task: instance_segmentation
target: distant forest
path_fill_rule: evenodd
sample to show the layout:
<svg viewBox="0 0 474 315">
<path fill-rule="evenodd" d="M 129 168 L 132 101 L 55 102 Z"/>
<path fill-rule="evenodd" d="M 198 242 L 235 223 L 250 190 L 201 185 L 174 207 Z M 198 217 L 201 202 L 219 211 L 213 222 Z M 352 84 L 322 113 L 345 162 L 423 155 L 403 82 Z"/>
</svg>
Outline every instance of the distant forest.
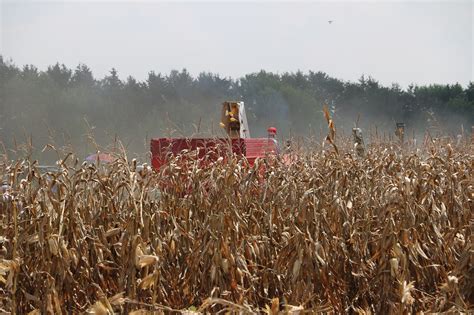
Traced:
<svg viewBox="0 0 474 315">
<path fill-rule="evenodd" d="M 377 126 L 378 130 L 392 132 L 396 122 L 404 121 L 409 129 L 421 135 L 428 129 L 453 134 L 461 132 L 461 124 L 468 133 L 474 122 L 474 81 L 465 88 L 459 84 L 449 85 L 409 86 L 406 90 L 395 84 L 389 87 L 380 85 L 374 78 L 362 76 L 357 82 L 342 81 L 322 72 L 299 72 L 278 74 L 262 71 L 236 79 L 227 78 L 213 73 L 201 73 L 195 78 L 185 69 L 164 74 L 151 71 L 145 81 L 138 81 L 130 76 L 123 82 L 114 68 L 102 79 L 95 78 L 88 65 L 80 64 L 74 70 L 60 64 L 50 66 L 44 71 L 39 71 L 33 64 L 20 68 L 0 56 L 0 145 L 7 151 L 28 139 L 40 151 L 48 142 L 59 146 L 69 145 L 84 154 L 93 149 L 87 145 L 87 136 L 92 134 L 100 145 L 107 145 L 119 138 L 130 151 L 140 153 L 147 152 L 150 137 L 219 134 L 220 104 L 225 100 L 240 100 L 245 102 L 252 137 L 266 135 L 266 128 L 271 125 L 278 127 L 280 137 L 301 136 L 317 136 L 326 128 L 321 109 L 326 103 L 332 111 L 337 129 L 349 133 L 356 120 L 365 130 Z"/>
</svg>

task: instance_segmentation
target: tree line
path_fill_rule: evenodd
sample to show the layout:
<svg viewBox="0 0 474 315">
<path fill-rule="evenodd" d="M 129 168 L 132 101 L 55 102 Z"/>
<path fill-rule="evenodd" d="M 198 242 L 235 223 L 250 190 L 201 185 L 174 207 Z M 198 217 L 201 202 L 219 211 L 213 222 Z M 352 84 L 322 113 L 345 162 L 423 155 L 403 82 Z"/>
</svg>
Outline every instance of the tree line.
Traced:
<svg viewBox="0 0 474 315">
<path fill-rule="evenodd" d="M 226 100 L 241 100 L 245 102 L 250 129 L 253 136 L 263 136 L 269 124 L 278 127 L 281 136 L 313 136 L 326 126 L 321 111 L 324 104 L 328 105 L 339 128 L 349 131 L 356 122 L 363 127 L 377 126 L 381 130 L 393 130 L 395 122 L 404 122 L 408 127 L 419 132 L 437 126 L 445 132 L 455 133 L 474 124 L 474 82 L 470 82 L 467 87 L 456 84 L 435 84 L 424 86 L 411 85 L 405 89 L 396 84 L 385 87 L 373 78 L 362 76 L 357 82 L 345 81 L 330 76 L 323 72 L 298 72 L 280 74 L 263 71 L 252 73 L 236 79 L 223 77 L 218 74 L 204 72 L 194 77 L 185 69 L 164 74 L 151 71 L 145 81 L 139 81 L 129 75 L 124 81 L 120 79 L 116 69 L 101 79 L 95 77 L 88 65 L 80 64 L 74 70 L 58 63 L 42 71 L 32 65 L 26 65 L 21 68 L 0 56 L 0 139 L 6 151 L 22 140 L 29 139 L 35 148 L 40 148 L 48 142 L 67 144 L 84 151 L 92 149 L 81 144 L 92 133 L 98 142 L 104 145 L 118 138 L 132 151 L 146 152 L 150 137 L 219 134 L 220 103 Z"/>
</svg>

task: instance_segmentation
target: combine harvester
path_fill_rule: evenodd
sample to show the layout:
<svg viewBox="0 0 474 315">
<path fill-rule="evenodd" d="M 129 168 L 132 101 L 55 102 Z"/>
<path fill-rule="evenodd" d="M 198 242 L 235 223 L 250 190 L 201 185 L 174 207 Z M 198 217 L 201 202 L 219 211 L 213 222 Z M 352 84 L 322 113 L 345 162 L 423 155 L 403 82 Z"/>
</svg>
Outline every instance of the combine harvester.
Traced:
<svg viewBox="0 0 474 315">
<path fill-rule="evenodd" d="M 152 168 L 158 170 L 169 162 L 174 157 L 185 152 L 193 152 L 198 160 L 205 162 L 210 162 L 215 161 L 220 157 L 225 158 L 234 154 L 247 160 L 252 166 L 257 158 L 264 158 L 270 155 L 275 155 L 279 153 L 278 144 L 276 140 L 276 128 L 272 127 L 268 128 L 268 138 L 251 138 L 244 106 L 244 102 L 233 102 L 227 101 L 222 104 L 221 127 L 227 132 L 227 138 L 155 138 L 151 140 Z"/>
</svg>

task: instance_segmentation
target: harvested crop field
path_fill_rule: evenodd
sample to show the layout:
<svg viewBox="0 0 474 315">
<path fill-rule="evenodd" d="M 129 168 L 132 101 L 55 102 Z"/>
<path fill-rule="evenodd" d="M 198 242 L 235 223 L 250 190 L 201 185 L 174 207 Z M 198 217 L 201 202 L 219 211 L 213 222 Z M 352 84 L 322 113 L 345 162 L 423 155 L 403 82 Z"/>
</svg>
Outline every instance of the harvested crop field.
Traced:
<svg viewBox="0 0 474 315">
<path fill-rule="evenodd" d="M 106 168 L 77 164 L 72 154 L 60 163 L 61 173 L 40 174 L 32 162 L 21 160 L 2 164 L 0 170 L 8 184 L 0 204 L 0 311 L 15 313 L 58 314 L 90 312 L 95 314 L 185 311 L 192 312 L 295 313 L 302 311 L 318 312 L 375 314 L 474 310 L 474 152 L 472 147 L 433 146 L 417 152 L 379 145 L 368 148 L 366 158 L 356 158 L 350 149 L 339 148 L 339 152 L 316 150 L 296 153 L 290 164 L 274 159 L 261 161 L 251 168 L 239 159 L 220 160 L 203 170 L 190 159 L 175 161 L 158 173 L 147 170 L 136 171 L 134 162 L 122 157 Z"/>
</svg>

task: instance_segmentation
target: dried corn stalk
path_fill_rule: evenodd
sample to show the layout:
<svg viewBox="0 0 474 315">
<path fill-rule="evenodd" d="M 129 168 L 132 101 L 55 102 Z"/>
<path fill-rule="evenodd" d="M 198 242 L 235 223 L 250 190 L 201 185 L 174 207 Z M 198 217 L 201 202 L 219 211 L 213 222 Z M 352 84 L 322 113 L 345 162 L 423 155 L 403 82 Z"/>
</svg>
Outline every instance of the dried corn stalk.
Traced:
<svg viewBox="0 0 474 315">
<path fill-rule="evenodd" d="M 189 152 L 175 158 L 160 172 L 140 171 L 123 156 L 101 171 L 94 165 L 75 165 L 73 155 L 61 165 L 59 173 L 42 174 L 27 159 L 0 165 L 0 171 L 8 186 L 0 200 L 0 309 L 6 312 L 29 313 L 119 313 L 218 312 L 255 313 L 302 312 L 365 313 L 468 312 L 473 306 L 473 243 L 474 171 L 472 147 L 439 147 L 414 154 L 382 144 L 367 147 L 365 159 L 353 159 L 349 152 L 354 149 L 351 139 L 338 138 L 338 147 L 334 145 L 335 129 L 326 108 L 325 113 L 329 128 L 328 138 L 340 155 L 326 154 L 317 148 L 295 153 L 295 163 L 262 160 L 252 167 L 234 157 L 212 161 L 211 167 L 201 168 Z"/>
</svg>

